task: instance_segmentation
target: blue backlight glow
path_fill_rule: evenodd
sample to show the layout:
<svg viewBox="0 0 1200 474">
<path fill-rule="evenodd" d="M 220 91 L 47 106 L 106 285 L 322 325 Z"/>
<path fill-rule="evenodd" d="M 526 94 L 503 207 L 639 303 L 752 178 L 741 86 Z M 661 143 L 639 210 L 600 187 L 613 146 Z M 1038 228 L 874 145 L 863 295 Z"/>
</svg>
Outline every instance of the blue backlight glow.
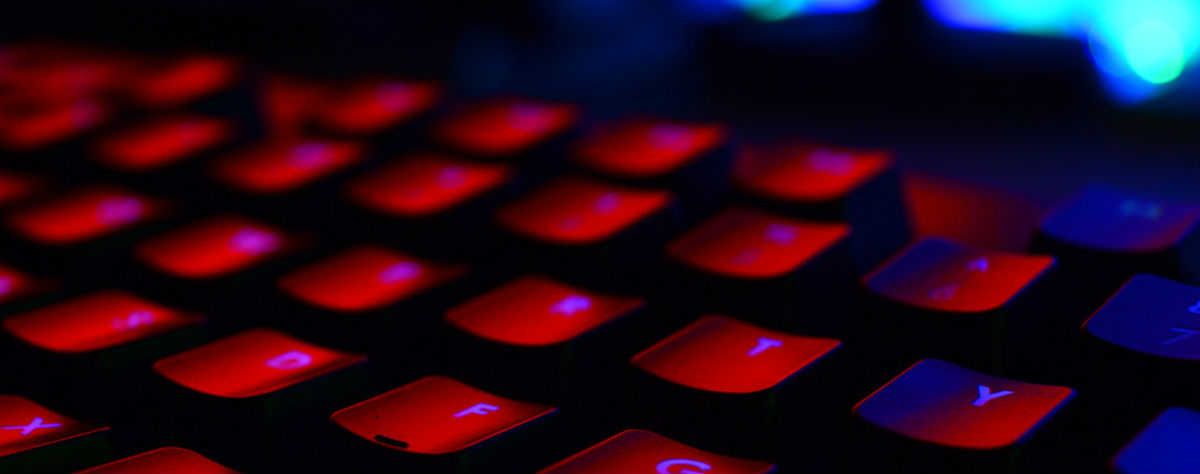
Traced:
<svg viewBox="0 0 1200 474">
<path fill-rule="evenodd" d="M 1141 102 L 1169 92 L 1174 82 L 1198 74 L 1190 73 L 1200 41 L 1200 0 L 925 0 L 926 7 L 939 20 L 954 27 L 1031 34 L 1075 37 L 1086 42 L 1093 61 L 1103 77 L 1101 81 L 1117 100 L 1124 103 Z"/>
</svg>

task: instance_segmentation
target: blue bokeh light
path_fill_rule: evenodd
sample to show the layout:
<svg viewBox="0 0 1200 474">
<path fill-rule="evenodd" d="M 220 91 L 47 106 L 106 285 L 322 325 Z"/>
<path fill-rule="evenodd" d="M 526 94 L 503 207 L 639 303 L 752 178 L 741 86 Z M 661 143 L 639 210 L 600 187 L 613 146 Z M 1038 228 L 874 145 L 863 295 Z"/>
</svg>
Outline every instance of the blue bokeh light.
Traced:
<svg viewBox="0 0 1200 474">
<path fill-rule="evenodd" d="M 1146 101 L 1172 91 L 1180 81 L 1200 81 L 1194 70 L 1197 49 L 1200 45 L 1200 0 L 925 0 L 925 4 L 935 18 L 953 27 L 1029 34 L 1074 37 L 1086 42 L 1093 62 L 1101 73 L 1101 82 L 1118 102 L 1130 104 Z"/>
</svg>

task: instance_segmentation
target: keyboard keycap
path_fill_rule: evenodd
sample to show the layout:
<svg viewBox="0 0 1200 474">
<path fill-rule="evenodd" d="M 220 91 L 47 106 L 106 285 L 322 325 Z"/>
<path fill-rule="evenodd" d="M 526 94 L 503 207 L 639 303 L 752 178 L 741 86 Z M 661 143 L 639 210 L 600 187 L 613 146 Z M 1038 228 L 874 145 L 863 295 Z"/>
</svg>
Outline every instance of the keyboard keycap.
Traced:
<svg viewBox="0 0 1200 474">
<path fill-rule="evenodd" d="M 513 158 L 519 155 L 527 155 L 534 148 L 563 133 L 576 123 L 578 112 L 574 106 L 567 104 L 520 99 L 498 98 L 469 104 L 452 111 L 434 125 L 433 135 L 441 143 L 456 151 L 487 158 Z"/>
<path fill-rule="evenodd" d="M 659 177 L 673 172 L 720 146 L 728 134 L 724 127 L 714 124 L 689 123 L 654 119 L 631 119 L 625 121 L 601 126 L 584 135 L 575 148 L 576 161 L 586 168 L 611 177 L 633 179 L 645 179 Z"/>
<path fill-rule="evenodd" d="M 1059 286 L 1052 276 L 1055 258 L 1051 256 L 994 251 L 935 236 L 917 240 L 883 263 L 862 279 L 865 289 L 878 298 L 866 299 L 860 313 L 865 315 L 856 332 L 882 353 L 875 361 L 880 378 L 908 366 L 914 358 L 933 357 L 951 360 L 990 371 L 1012 370 L 1033 377 L 1057 377 L 1067 370 L 1065 366 L 1045 363 L 1045 358 L 1056 356 L 1069 357 L 1069 345 L 1061 343 L 1078 333 L 1078 322 L 1067 318 L 1046 318 L 1042 312 L 1045 305 L 1056 297 Z"/>
<path fill-rule="evenodd" d="M 219 92 L 232 86 L 237 80 L 242 68 L 239 61 L 230 57 L 207 54 L 193 54 L 152 60 L 138 69 L 126 86 L 126 94 L 131 101 L 139 106 L 157 109 L 168 109 L 183 106 Z"/>
<path fill-rule="evenodd" d="M 479 337 L 499 343 L 520 346 L 545 346 L 563 343 L 606 323 L 641 308 L 644 304 L 643 299 L 604 294 L 586 290 L 543 277 L 530 275 L 523 276 L 448 310 L 445 315 L 445 320 L 459 329 Z"/>
<path fill-rule="evenodd" d="M 872 266 L 902 246 L 909 238 L 907 219 L 895 164 L 890 152 L 882 150 L 858 150 L 806 142 L 786 141 L 769 145 L 748 146 L 740 150 L 733 171 L 733 180 L 748 200 L 758 205 L 800 218 L 846 222 L 855 228 L 854 243 L 861 268 Z"/>
<path fill-rule="evenodd" d="M 73 419 L 55 412 L 32 401 L 15 395 L 0 395 L 0 472 L 53 472 L 82 467 L 102 460 L 108 449 L 107 435 L 110 428 Z"/>
<path fill-rule="evenodd" d="M 354 135 L 370 135 L 394 127 L 427 111 L 435 105 L 441 96 L 441 87 L 433 82 L 386 79 L 365 79 L 334 89 L 321 100 L 314 113 L 319 124 L 326 129 L 340 133 Z"/>
<path fill-rule="evenodd" d="M 265 260 L 278 256 L 295 246 L 295 239 L 274 228 L 250 219 L 234 215 L 221 215 L 204 219 L 136 244 L 135 254 L 145 264 L 157 271 L 185 279 L 212 279 L 242 271 Z"/>
<path fill-rule="evenodd" d="M 1180 283 L 1154 275 L 1140 274 L 1132 278 L 1086 321 L 1083 327 L 1086 332 L 1107 342 L 1135 351 L 1160 357 L 1200 362 L 1200 339 L 1192 340 L 1193 336 L 1200 334 L 1200 288 Z"/>
<path fill-rule="evenodd" d="M 77 189 L 56 197 L 18 209 L 8 214 L 5 219 L 7 227 L 24 238 L 42 245 L 62 246 L 78 244 L 105 236 L 162 216 L 168 210 L 165 202 L 116 187 L 105 185 L 93 185 Z"/>
<path fill-rule="evenodd" d="M 286 293 L 292 297 L 323 309 L 344 312 L 356 312 L 376 310 L 429 290 L 461 276 L 466 272 L 465 266 L 439 263 L 400 253 L 379 245 L 363 245 L 352 248 L 291 272 L 279 279 L 278 285 Z"/>
<path fill-rule="evenodd" d="M 146 429 L 177 434 L 178 441 L 248 471 L 270 471 L 270 466 L 287 466 L 306 458 L 306 449 L 310 449 L 327 414 L 357 397 L 366 386 L 366 356 L 316 345 L 272 329 L 254 328 L 158 360 L 152 367 L 157 376 L 148 385 L 146 404 L 140 411 L 151 416 L 145 423 Z"/>
<path fill-rule="evenodd" d="M 333 422 L 358 436 L 387 448 L 422 454 L 444 454 L 464 450 L 481 442 L 556 411 L 554 407 L 507 399 L 479 390 L 450 378 L 430 376 L 338 411 L 330 417 Z"/>
<path fill-rule="evenodd" d="M 633 365 L 667 381 L 702 390 L 725 393 L 749 393 L 769 389 L 823 357 L 841 345 L 840 340 L 805 337 L 764 329 L 722 315 L 707 315 L 635 356 L 632 360 Z"/>
<path fill-rule="evenodd" d="M 735 207 L 726 209 L 673 241 L 667 247 L 668 255 L 680 262 L 705 272 L 729 278 L 748 279 L 763 279 L 778 278 L 793 272 L 850 235 L 851 231 L 849 225 L 819 223 L 803 221 L 744 207 Z"/>
<path fill-rule="evenodd" d="M 1149 253 L 1161 251 L 1174 246 L 1186 237 L 1200 217 L 1200 204 L 1169 202 L 1163 199 L 1136 195 L 1103 186 L 1093 185 L 1085 189 L 1046 217 L 1042 223 L 1042 230 L 1050 237 L 1063 242 L 1096 250 L 1112 252 Z"/>
<path fill-rule="evenodd" d="M 501 207 L 495 217 L 500 229 L 506 233 L 505 252 L 499 256 L 510 261 L 499 265 L 508 268 L 530 268 L 578 283 L 605 288 L 631 289 L 641 285 L 647 266 L 656 262 L 659 246 L 675 228 L 672 195 L 665 191 L 643 190 L 610 184 L 586 178 L 569 176 L 556 179 Z"/>
<path fill-rule="evenodd" d="M 154 371 L 181 386 L 212 396 L 230 398 L 249 398 L 269 393 L 334 372 L 365 361 L 364 355 L 340 352 L 307 343 L 271 329 L 253 329 L 159 360 L 153 364 Z"/>
<path fill-rule="evenodd" d="M 776 466 L 766 462 L 734 458 L 711 453 L 694 448 L 649 431 L 639 430 L 626 430 L 587 449 L 542 470 L 537 474 L 566 474 L 643 473 L 647 474 L 662 473 L 716 472 L 736 474 L 764 474 L 774 470 Z"/>
<path fill-rule="evenodd" d="M 107 166 L 128 172 L 143 172 L 166 167 L 228 141 L 233 135 L 233 125 L 230 121 L 212 117 L 177 115 L 149 120 L 103 138 L 96 144 L 95 151 L 97 158 Z"/>
<path fill-rule="evenodd" d="M 1150 272 L 1171 277 L 1184 277 L 1200 282 L 1200 264 L 1193 263 L 1200 255 L 1200 233 L 1196 224 L 1200 219 L 1200 203 L 1176 201 L 1128 192 L 1100 185 L 1090 185 L 1043 217 L 1035 246 L 1040 251 L 1053 252 L 1074 268 L 1092 288 L 1081 288 L 1081 291 L 1109 292 L 1134 273 Z"/>
<path fill-rule="evenodd" d="M 294 190 L 326 177 L 365 159 L 363 146 L 357 143 L 340 141 L 287 141 L 258 145 L 218 158 L 213 164 L 212 173 L 224 184 L 238 190 L 254 194 L 279 194 Z"/>
<path fill-rule="evenodd" d="M 413 219 L 426 217 L 445 212 L 470 200 L 495 190 L 514 177 L 507 165 L 471 162 L 436 153 L 416 153 L 390 162 L 371 172 L 360 175 L 349 183 L 346 194 L 355 202 L 376 212 L 395 217 Z"/>
<path fill-rule="evenodd" d="M 584 134 L 571 150 L 573 163 L 583 171 L 628 184 L 645 187 L 671 189 L 682 197 L 680 201 L 688 222 L 693 222 L 708 215 L 726 200 L 728 185 L 727 176 L 733 161 L 733 153 L 727 129 L 723 125 L 648 118 L 634 118 L 599 125 Z"/>
<path fill-rule="evenodd" d="M 940 360 L 926 359 L 917 363 L 856 405 L 853 412 L 861 419 L 895 433 L 921 441 L 950 447 L 978 450 L 991 450 L 1005 448 L 1021 442 L 1029 436 L 1047 419 L 1073 397 L 1075 391 L 1066 387 L 1035 384 L 999 378 L 975 372 Z"/>
<path fill-rule="evenodd" d="M 16 114 L 0 114 L 0 147 L 13 151 L 26 152 L 61 143 L 103 123 L 108 119 L 112 112 L 107 104 L 87 99 L 81 99 L 66 103 L 43 106 Z"/>
<path fill-rule="evenodd" d="M 838 334 L 846 318 L 840 315 L 851 309 L 845 302 L 851 298 L 856 275 L 849 245 L 852 230 L 847 224 L 805 221 L 746 207 L 727 207 L 673 240 L 666 247 L 671 280 L 677 283 L 666 287 L 663 295 L 689 319 L 704 312 L 719 311 L 805 333 Z M 825 318 L 795 318 L 793 309 L 801 307 L 826 313 Z"/>
<path fill-rule="evenodd" d="M 1194 448 L 1200 440 L 1200 413 L 1184 408 L 1174 407 L 1166 410 L 1159 415 L 1119 452 L 1112 461 L 1112 469 L 1119 474 L 1182 474 L 1200 471 L 1200 452 Z"/>
<path fill-rule="evenodd" d="M 1 322 L 6 331 L 28 344 L 50 351 L 69 354 L 81 353 L 109 348 L 198 324 L 203 320 L 200 316 L 185 313 L 154 303 L 120 290 L 108 290 L 89 294 L 9 317 Z"/>
<path fill-rule="evenodd" d="M 987 250 L 942 238 L 930 237 L 916 242 L 879 266 L 864 278 L 864 284 L 871 291 L 886 298 L 911 306 L 931 310 L 956 313 L 979 313 L 998 309 L 1006 304 L 1053 265 L 1055 258 L 1047 255 L 1027 255 Z"/>
<path fill-rule="evenodd" d="M 653 191 L 628 188 L 579 177 L 564 177 L 550 183 L 501 208 L 497 214 L 498 222 L 508 230 L 538 241 L 552 244 L 577 246 L 597 243 L 625 230 L 651 215 L 664 209 L 671 201 L 671 195 L 664 191 Z"/>
<path fill-rule="evenodd" d="M 238 474 L 238 472 L 215 462 L 199 454 L 184 448 L 174 447 L 166 447 L 156 449 L 81 471 L 75 474 L 161 474 L 165 473 L 178 474 Z"/>
</svg>

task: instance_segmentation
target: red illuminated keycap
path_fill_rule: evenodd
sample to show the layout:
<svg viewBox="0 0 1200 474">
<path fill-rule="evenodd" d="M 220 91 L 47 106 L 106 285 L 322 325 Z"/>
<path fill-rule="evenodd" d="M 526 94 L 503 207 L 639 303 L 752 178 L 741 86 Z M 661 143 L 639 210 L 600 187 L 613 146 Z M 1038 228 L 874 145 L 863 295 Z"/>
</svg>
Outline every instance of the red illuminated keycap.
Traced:
<svg viewBox="0 0 1200 474">
<path fill-rule="evenodd" d="M 44 187 L 45 183 L 43 179 L 21 173 L 0 170 L 0 207 L 28 198 Z"/>
<path fill-rule="evenodd" d="M 563 177 L 555 180 L 503 207 L 497 213 L 498 222 L 510 231 L 538 240 L 563 245 L 584 245 L 599 242 L 625 229 L 667 206 L 672 196 L 666 191 L 645 190 L 619 186 L 580 177 Z"/>
<path fill-rule="evenodd" d="M 434 133 L 438 140 L 464 152 L 490 157 L 506 157 L 525 151 L 571 127 L 577 118 L 578 112 L 577 107 L 566 104 L 514 99 L 492 99 L 461 108 L 443 119 L 435 126 Z"/>
<path fill-rule="evenodd" d="M 303 186 L 360 161 L 364 154 L 364 147 L 358 143 L 334 141 L 292 141 L 288 140 L 256 146 L 223 157 L 214 162 L 213 173 L 226 184 L 244 191 L 265 194 L 285 192 Z"/>
<path fill-rule="evenodd" d="M 97 238 L 160 216 L 166 211 L 166 204 L 158 200 L 107 185 L 96 185 L 75 190 L 66 194 L 16 210 L 7 215 L 5 220 L 8 227 L 25 238 L 47 245 L 65 245 L 79 243 Z"/>
<path fill-rule="evenodd" d="M 81 471 L 75 474 L 162 474 L 166 473 L 175 474 L 237 474 L 237 472 L 190 450 L 176 447 L 164 447 L 139 454 Z"/>
<path fill-rule="evenodd" d="M 433 82 L 373 79 L 362 81 L 339 88 L 326 96 L 317 107 L 315 112 L 317 120 L 326 127 L 335 131 L 354 134 L 369 134 L 378 132 L 398 124 L 430 109 L 441 95 L 441 87 Z"/>
<path fill-rule="evenodd" d="M 389 448 L 423 454 L 445 454 L 462 450 L 556 411 L 554 407 L 503 398 L 477 389 L 447 377 L 429 376 L 336 412 L 330 417 L 334 423 L 362 438 Z"/>
<path fill-rule="evenodd" d="M 155 62 L 138 71 L 128 84 L 128 92 L 134 102 L 140 105 L 157 108 L 167 108 L 179 106 L 229 87 L 237 78 L 240 71 L 240 63 L 235 59 L 221 56 L 202 54 L 194 54 Z"/>
<path fill-rule="evenodd" d="M 34 283 L 32 277 L 18 270 L 0 263 L 0 303 L 11 300 L 29 291 L 32 287 Z"/>
<path fill-rule="evenodd" d="M 692 123 L 647 119 L 631 119 L 619 123 L 603 126 L 584 136 L 575 149 L 576 161 L 588 168 L 612 176 L 638 179 L 662 176 L 682 167 L 691 160 L 717 147 L 726 138 L 727 132 L 721 125 Z"/>
<path fill-rule="evenodd" d="M 829 353 L 841 345 L 840 341 L 832 339 L 805 337 L 763 329 L 726 316 L 710 315 L 702 318 L 638 354 L 632 360 L 632 364 L 663 379 L 688 387 L 722 393 L 749 393 L 771 388 Z"/>
<path fill-rule="evenodd" d="M 107 431 L 109 428 L 78 421 L 59 414 L 22 397 L 11 395 L 0 395 L 0 458 L 11 455 L 53 445 L 88 435 Z"/>
<path fill-rule="evenodd" d="M 945 446 L 982 450 L 1003 448 L 1020 442 L 1073 396 L 1074 391 L 1066 387 L 1035 384 L 999 378 L 974 372 L 940 360 L 926 359 L 915 364 L 855 406 L 854 413 L 868 422 L 908 437 Z"/>
<path fill-rule="evenodd" d="M 81 132 L 91 129 L 105 121 L 110 113 L 108 106 L 89 99 L 81 99 L 59 104 L 45 106 L 15 114 L 0 114 L 0 146 L 15 150 L 28 150 L 44 147 L 72 137 Z"/>
<path fill-rule="evenodd" d="M 873 150 L 855 150 L 808 143 L 788 143 L 770 147 L 750 148 L 741 151 L 733 174 L 741 187 L 751 192 L 780 200 L 794 202 L 824 202 L 843 198 L 891 166 L 892 159 L 889 152 Z"/>
<path fill-rule="evenodd" d="M 21 47 L 11 55 L 4 71 L 0 72 L 0 79 L 3 83 L 44 100 L 58 100 L 76 98 L 105 92 L 123 78 L 127 65 L 124 61 L 112 55 L 95 50 L 85 50 L 81 48 L 44 44 Z"/>
<path fill-rule="evenodd" d="M 719 275 L 742 278 L 774 278 L 793 271 L 849 235 L 851 227 L 845 224 L 809 222 L 748 208 L 737 207 L 724 210 L 670 243 L 666 252 L 673 258 L 688 265 Z"/>
<path fill-rule="evenodd" d="M 79 353 L 112 347 L 197 324 L 203 319 L 198 316 L 182 313 L 119 290 L 109 290 L 90 294 L 9 317 L 2 322 L 4 328 L 16 337 L 32 345 L 48 350 L 65 353 Z"/>
<path fill-rule="evenodd" d="M 166 378 L 180 385 L 202 393 L 225 398 L 248 398 L 273 392 L 365 361 L 367 357 L 357 354 L 340 352 L 311 344 L 270 329 L 251 329 L 160 360 L 153 364 L 153 369 Z"/>
<path fill-rule="evenodd" d="M 694 448 L 649 431 L 632 429 L 624 431 L 589 448 L 542 470 L 537 474 L 603 474 L 614 473 L 637 474 L 674 474 L 697 473 L 764 474 L 774 470 L 776 466 L 767 462 L 742 459 L 719 455 Z"/>
<path fill-rule="evenodd" d="M 107 165 L 126 171 L 143 171 L 166 166 L 222 143 L 230 138 L 233 128 L 230 121 L 216 118 L 193 116 L 171 116 L 148 121 L 106 137 L 97 143 L 95 151 L 99 159 Z"/>
<path fill-rule="evenodd" d="M 135 254 L 146 264 L 162 272 L 184 278 L 198 279 L 219 277 L 242 270 L 286 251 L 290 246 L 290 238 L 278 230 L 247 218 L 231 215 L 224 215 L 205 219 L 141 242 L 135 246 Z"/>
<path fill-rule="evenodd" d="M 596 327 L 636 310 L 644 304 L 643 299 L 609 295 L 584 290 L 543 277 L 523 276 L 489 292 L 476 297 L 447 311 L 445 317 L 446 321 L 471 334 L 497 342 L 523 346 L 543 346 L 561 343 L 576 337 Z"/>
<path fill-rule="evenodd" d="M 478 163 L 431 153 L 418 153 L 386 164 L 351 181 L 346 189 L 349 197 L 362 205 L 378 212 L 401 217 L 417 218 L 437 214 L 500 186 L 513 177 L 507 165 Z"/>
<path fill-rule="evenodd" d="M 888 260 L 864 278 L 864 284 L 870 290 L 884 297 L 909 305 L 934 310 L 965 313 L 991 311 L 1004 305 L 1053 265 L 1055 258 L 1047 255 L 1029 255 L 994 251 L 979 248 L 942 238 L 925 238 L 913 244 Z"/>
<path fill-rule="evenodd" d="M 466 270 L 465 266 L 443 264 L 413 257 L 376 245 L 363 245 L 345 251 L 292 272 L 280 278 L 278 287 L 293 297 L 322 308 L 340 311 L 361 311 L 375 309 L 388 305 L 443 284 L 462 275 Z"/>
</svg>

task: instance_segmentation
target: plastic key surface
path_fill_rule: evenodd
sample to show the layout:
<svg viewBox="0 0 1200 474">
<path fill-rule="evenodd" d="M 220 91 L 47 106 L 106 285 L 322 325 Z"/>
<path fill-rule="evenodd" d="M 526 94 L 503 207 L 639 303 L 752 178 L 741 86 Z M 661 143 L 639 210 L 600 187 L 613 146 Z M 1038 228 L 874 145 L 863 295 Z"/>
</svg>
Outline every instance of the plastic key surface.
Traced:
<svg viewBox="0 0 1200 474">
<path fill-rule="evenodd" d="M 153 369 L 166 378 L 180 385 L 205 394 L 227 398 L 248 398 L 273 392 L 365 361 L 366 357 L 362 355 L 337 351 L 311 344 L 270 329 L 252 329 L 161 359 L 153 364 Z"/>
<path fill-rule="evenodd" d="M 891 166 L 892 160 L 889 151 L 855 150 L 812 143 L 785 143 L 775 146 L 748 148 L 742 151 L 734 168 L 734 179 L 743 189 L 770 198 L 790 202 L 825 202 L 843 198 Z"/>
<path fill-rule="evenodd" d="M 501 343 L 522 346 L 545 346 L 565 342 L 605 323 L 620 317 L 643 306 L 644 302 L 641 298 L 608 295 L 582 289 L 540 276 L 529 275 L 520 277 L 448 310 L 445 316 L 446 321 L 462 330 L 479 337 Z"/>
<path fill-rule="evenodd" d="M 711 273 L 734 278 L 770 278 L 780 276 L 796 269 L 850 234 L 850 226 L 845 224 L 810 222 L 744 207 L 733 207 L 724 210 L 673 241 L 667 246 L 667 253 L 676 260 Z"/>
<path fill-rule="evenodd" d="M 320 141 L 312 140 L 302 141 L 284 140 L 250 147 L 219 158 L 214 162 L 212 170 L 216 177 L 233 188 L 257 194 L 278 194 L 299 188 L 361 161 L 364 157 L 364 147 L 359 143 L 342 141 Z"/>
<path fill-rule="evenodd" d="M 322 124 L 335 131 L 354 134 L 371 134 L 396 125 L 432 107 L 441 96 L 441 87 L 434 82 L 378 79 L 366 79 L 337 88 L 327 94 L 316 107 L 315 115 Z"/>
<path fill-rule="evenodd" d="M 187 449 L 176 447 L 163 447 L 81 471 L 75 474 L 232 474 L 238 474 L 238 472 L 215 462 L 197 453 Z"/>
<path fill-rule="evenodd" d="M 1150 253 L 1162 251 L 1173 247 L 1194 228 L 1200 216 L 1200 203 L 1184 202 L 1172 202 L 1159 198 L 1137 195 L 1098 185 L 1091 185 L 1046 216 L 1041 223 L 1041 230 L 1053 239 L 1093 250 L 1132 253 Z"/>
<path fill-rule="evenodd" d="M 1178 407 L 1166 409 L 1159 415 L 1131 441 L 1123 447 L 1112 461 L 1114 471 L 1121 474 L 1183 474 L 1200 472 L 1200 450 L 1195 449 L 1200 442 L 1200 412 Z"/>
<path fill-rule="evenodd" d="M 63 442 L 80 437 L 109 430 L 109 428 L 75 420 L 54 412 L 30 400 L 14 395 L 0 395 L 0 458 Z"/>
<path fill-rule="evenodd" d="M 14 210 L 5 217 L 7 226 L 22 236 L 35 242 L 48 245 L 67 245 L 80 243 L 98 238 L 162 215 L 168 206 L 162 201 L 116 187 L 105 185 L 93 185 L 74 190 L 53 198 Z"/>
<path fill-rule="evenodd" d="M 497 219 L 501 225 L 511 231 L 540 241 L 563 245 L 586 245 L 604 240 L 668 205 L 671 199 L 670 192 L 645 190 L 609 184 L 601 181 L 572 176 L 557 179 L 502 207 L 497 213 Z"/>
<path fill-rule="evenodd" d="M 466 273 L 466 266 L 439 263 L 418 258 L 376 245 L 362 245 L 344 251 L 327 258 L 296 270 L 281 277 L 278 284 L 283 291 L 298 299 L 325 309 L 350 312 L 377 309 L 438 286 Z"/>
<path fill-rule="evenodd" d="M 662 176 L 682 167 L 690 160 L 718 146 L 728 134 L 723 126 L 715 124 L 703 124 L 641 118 L 601 126 L 582 137 L 575 149 L 576 160 L 586 167 L 614 177 L 641 179 Z"/>
<path fill-rule="evenodd" d="M 127 95 L 137 104 L 150 107 L 163 109 L 179 106 L 229 87 L 237 78 L 242 67 L 239 61 L 233 58 L 208 54 L 193 54 L 154 61 L 142 67 L 138 72 L 127 84 Z"/>
<path fill-rule="evenodd" d="M 638 474 L 687 474 L 696 473 L 765 474 L 773 471 L 776 467 L 769 462 L 741 459 L 715 454 L 688 446 L 652 432 L 644 430 L 631 429 L 620 433 L 538 472 L 538 474 L 608 474 L 615 473 Z"/>
<path fill-rule="evenodd" d="M 354 178 L 348 186 L 347 192 L 351 199 L 372 210 L 397 217 L 417 218 L 435 215 L 498 187 L 511 179 L 513 175 L 507 165 L 495 163 L 481 163 L 458 159 L 435 153 L 415 153 L 385 164 L 378 169 Z"/>
<path fill-rule="evenodd" d="M 19 114 L 0 114 L 0 146 L 13 150 L 24 151 L 48 146 L 71 138 L 84 131 L 89 130 L 106 121 L 112 112 L 107 105 L 88 99 L 80 99 L 67 103 L 44 106 Z"/>
<path fill-rule="evenodd" d="M 723 315 L 708 315 L 692 323 L 633 357 L 632 364 L 663 379 L 692 388 L 723 393 L 750 393 L 771 388 L 838 348 L 842 342 L 832 339 L 800 336 L 764 329 Z"/>
<path fill-rule="evenodd" d="M 96 153 L 99 159 L 108 166 L 129 172 L 146 171 L 170 165 L 228 140 L 233 133 L 233 124 L 228 120 L 211 117 L 178 115 L 155 119 L 138 124 L 104 138 L 96 144 Z"/>
<path fill-rule="evenodd" d="M 140 242 L 135 247 L 135 255 L 146 264 L 162 272 L 182 278 L 197 279 L 215 278 L 240 271 L 281 253 L 289 248 L 289 237 L 278 230 L 245 217 L 233 215 L 221 215 L 204 219 Z"/>
<path fill-rule="evenodd" d="M 388 448 L 423 454 L 445 454 L 463 450 L 556 411 L 552 406 L 517 401 L 490 394 L 447 377 L 429 376 L 338 411 L 330 417 L 333 422 L 363 439 Z"/>
<path fill-rule="evenodd" d="M 1131 350 L 1162 357 L 1195 361 L 1200 360 L 1200 338 L 1192 338 L 1200 333 L 1200 288 L 1184 284 L 1154 275 L 1140 274 L 1130 279 L 1100 308 L 1084 324 L 1084 330 L 1101 339 Z"/>
<path fill-rule="evenodd" d="M 1034 384 L 995 377 L 975 372 L 940 360 L 926 359 L 915 364 L 855 406 L 854 413 L 866 421 L 901 435 L 923 441 L 951 447 L 980 450 L 1001 449 L 1020 442 L 1074 396 L 1074 390 L 1066 387 Z"/>
<path fill-rule="evenodd" d="M 9 317 L 2 322 L 3 327 L 14 336 L 36 347 L 62 353 L 79 353 L 108 348 L 197 324 L 203 320 L 200 316 L 180 312 L 146 300 L 121 290 L 106 290 L 85 295 Z"/>
<path fill-rule="evenodd" d="M 527 150 L 571 127 L 577 119 L 578 111 L 575 106 L 567 104 L 518 99 L 497 98 L 470 104 L 452 112 L 436 124 L 433 133 L 439 141 L 461 151 L 486 157 L 502 158 L 511 156 Z"/>
<path fill-rule="evenodd" d="M 974 313 L 994 310 L 1004 305 L 1053 265 L 1055 258 L 1047 255 L 1030 255 L 986 250 L 940 237 L 928 237 L 910 245 L 883 263 L 864 278 L 864 284 L 869 290 L 889 299 L 920 308 L 957 313 Z"/>
</svg>

